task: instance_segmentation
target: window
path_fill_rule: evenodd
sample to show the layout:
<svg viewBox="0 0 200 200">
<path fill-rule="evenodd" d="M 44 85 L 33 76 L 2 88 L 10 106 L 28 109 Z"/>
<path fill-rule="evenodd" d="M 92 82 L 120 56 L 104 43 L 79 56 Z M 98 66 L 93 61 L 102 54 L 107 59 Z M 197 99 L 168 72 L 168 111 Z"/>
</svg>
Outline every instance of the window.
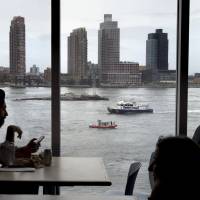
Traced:
<svg viewBox="0 0 200 200">
<path fill-rule="evenodd" d="M 198 55 L 200 39 L 199 36 L 199 31 L 198 27 L 199 15 L 198 9 L 200 6 L 198 2 L 198 1 L 193 0 L 189 2 L 191 2 L 190 11 L 190 33 L 189 60 L 189 68 L 188 85 L 189 89 L 188 90 L 188 136 L 192 137 L 196 129 L 200 124 L 199 115 L 200 113 L 198 100 L 199 98 L 199 67 L 198 63 L 199 59 Z"/>
<path fill-rule="evenodd" d="M 42 148 L 49 147 L 51 144 L 51 131 L 50 120 L 51 106 L 50 97 L 51 91 L 50 87 L 51 49 L 51 0 L 46 0 L 42 1 L 36 0 L 17 0 L 15 1 L 9 0 L 5 2 L 1 0 L 1 10 L 0 14 L 1 32 L 0 42 L 2 47 L 0 51 L 0 82 L 1 88 L 3 87 L 6 93 L 6 100 L 8 112 L 8 116 L 3 127 L 1 129 L 0 139 L 2 142 L 5 138 L 6 129 L 8 125 L 12 124 L 20 126 L 23 131 L 23 135 L 21 140 L 15 140 L 18 146 L 24 145 L 32 138 L 38 138 L 42 135 L 45 135 L 45 139 L 42 144 Z M 47 96 L 50 100 L 44 101 L 37 100 L 37 98 L 42 98 Z M 31 100 L 32 97 L 35 100 Z"/>
<path fill-rule="evenodd" d="M 125 184 L 129 165 L 132 160 L 137 160 L 142 161 L 143 165 L 136 183 L 136 192 L 150 192 L 147 170 L 150 155 L 153 150 L 158 137 L 161 135 L 175 135 L 176 83 L 176 43 L 177 3 L 173 1 L 144 1 L 139 4 L 135 1 L 129 1 L 113 3 L 113 1 L 75 1 L 71 2 L 62 0 L 61 5 L 61 79 L 66 74 L 65 83 L 61 83 L 61 94 L 72 92 L 76 95 L 88 93 L 91 94 L 95 93 L 109 98 L 109 101 L 69 101 L 61 101 L 61 129 L 62 141 L 69 141 L 62 143 L 62 151 L 63 155 L 85 156 L 99 156 L 103 157 L 110 176 L 116 189 L 122 189 Z M 138 102 L 147 103 L 155 110 L 153 114 L 136 115 L 128 116 L 108 114 L 107 107 L 114 106 L 121 99 L 126 100 L 134 100 Z M 115 121 L 118 125 L 117 130 L 102 131 L 88 128 L 89 124 L 96 123 L 97 119 L 108 121 Z M 80 66 L 88 61 L 92 61 L 87 64 L 93 69 L 97 67 L 101 74 L 94 75 L 94 79 L 91 78 L 91 83 L 83 82 L 81 74 L 81 70 Z M 133 68 L 133 64 L 138 67 L 130 77 L 126 70 L 129 66 Z M 150 70 L 141 70 L 146 68 L 146 59 L 149 69 L 155 68 L 152 74 Z M 166 64 L 155 63 L 158 57 Z M 90 84 L 90 88 L 82 87 Z M 88 4 L 90 8 L 88 13 Z M 131 82 L 134 77 L 135 81 Z M 158 43 L 162 43 L 159 47 Z M 166 63 L 166 56 L 168 59 Z"/>
<path fill-rule="evenodd" d="M 109 54 L 113 49 L 112 43 L 117 40 L 115 49 L 120 49 L 123 57 L 119 57 L 119 51 L 115 52 L 114 56 L 106 58 L 105 69 L 104 73 L 100 72 L 99 76 L 94 76 L 91 82 L 92 88 L 76 88 L 68 87 L 68 84 L 74 84 L 74 80 L 69 79 L 64 75 L 67 71 L 60 69 L 60 58 L 59 42 L 60 37 L 63 48 L 67 48 L 67 37 L 73 29 L 63 35 L 60 35 L 59 0 L 52 0 L 52 109 L 52 121 L 50 118 L 50 101 L 34 101 L 22 100 L 24 98 L 34 98 L 50 96 L 50 88 L 27 87 L 30 81 L 30 86 L 37 83 L 36 79 L 30 78 L 25 79 L 22 75 L 25 69 L 21 69 L 19 75 L 11 77 L 7 83 L 6 68 L 10 65 L 8 62 L 8 38 L 1 42 L 7 50 L 0 55 L 4 55 L 1 71 L 1 83 L 5 85 L 9 115 L 6 124 L 15 123 L 20 125 L 24 131 L 24 138 L 23 143 L 27 141 L 31 137 L 39 137 L 43 131 L 47 139 L 42 144 L 49 146 L 50 138 L 50 121 L 52 122 L 52 144 L 55 155 L 60 155 L 60 127 L 62 135 L 62 143 L 61 154 L 69 156 L 100 156 L 104 158 L 110 176 L 113 182 L 113 186 L 120 190 L 125 184 L 129 164 L 133 160 L 137 160 L 142 161 L 143 166 L 136 185 L 136 192 L 149 192 L 147 169 L 148 161 L 151 152 L 160 133 L 165 134 L 174 134 L 175 126 L 175 88 L 154 88 L 148 81 L 147 85 L 133 85 L 136 87 L 122 88 L 113 87 L 120 83 L 130 84 L 128 73 L 122 76 L 118 72 L 115 74 L 107 69 L 107 62 L 112 63 L 109 66 L 111 70 L 115 69 L 116 62 L 120 72 L 124 72 L 122 68 L 133 64 L 138 67 L 137 61 L 141 64 L 146 65 L 146 58 L 140 58 L 141 55 L 145 56 L 147 50 L 152 46 L 156 47 L 157 42 L 150 41 L 145 44 L 148 33 L 155 33 L 155 28 L 158 34 L 162 32 L 162 19 L 169 18 L 168 23 L 165 23 L 164 32 L 170 33 L 168 39 L 175 42 L 176 24 L 176 1 L 160 2 L 159 11 L 163 13 L 150 12 L 156 1 L 150 5 L 143 3 L 140 9 L 144 9 L 144 13 L 139 11 L 135 13 L 133 9 L 137 8 L 136 4 L 132 6 L 127 6 L 128 11 L 132 14 L 137 16 L 127 20 L 126 13 L 121 12 L 127 9 L 121 9 L 119 13 L 109 9 L 109 7 L 115 8 L 124 6 L 124 0 L 122 5 L 112 4 L 110 0 L 106 5 L 109 10 L 104 10 L 103 3 L 96 4 L 92 1 L 94 6 L 98 8 L 99 15 L 97 20 L 93 15 L 83 19 L 83 25 L 88 23 L 88 21 L 96 24 L 96 28 L 90 30 L 97 45 L 89 44 L 90 39 L 88 30 L 88 39 L 86 44 L 86 29 L 82 28 L 72 35 L 73 38 L 77 34 L 81 38 L 80 43 L 84 53 L 87 43 L 89 52 L 88 57 L 96 56 L 96 63 L 86 63 L 94 70 L 98 72 L 99 68 L 94 64 L 97 64 L 98 57 L 96 52 L 90 49 L 92 45 L 97 51 L 99 23 L 106 21 L 110 22 L 111 18 L 119 22 L 118 26 L 121 30 L 120 38 L 122 46 L 120 46 L 118 41 L 119 35 L 119 28 L 115 31 L 107 31 L 103 30 L 99 32 L 99 40 L 105 36 L 105 44 L 102 41 L 99 55 L 103 57 L 106 50 Z M 17 29 L 21 30 L 16 35 L 21 42 L 19 46 L 20 52 L 24 51 L 24 29 L 23 16 L 25 19 L 25 27 L 31 25 L 31 20 L 34 19 L 35 24 L 26 30 L 26 40 L 29 44 L 26 48 L 26 58 L 29 60 L 35 59 L 31 63 L 32 72 L 37 71 L 37 64 L 33 66 L 35 60 L 44 58 L 45 62 L 38 65 L 49 65 L 50 61 L 50 22 L 50 1 L 43 2 L 34 0 L 33 5 L 26 1 L 20 1 L 21 6 L 16 6 L 17 1 L 9 4 L 3 4 L 5 11 L 13 11 L 10 6 L 14 9 L 19 8 L 18 12 L 22 18 L 12 18 L 15 14 L 7 20 L 2 15 L 3 23 L 6 31 L 4 37 L 8 37 L 10 28 L 9 27 L 12 19 L 18 23 L 23 24 Z M 134 97 L 138 101 L 149 103 L 156 110 L 152 115 L 124 116 L 107 114 L 106 107 L 115 104 L 121 97 L 126 98 Z M 73 91 L 75 95 L 82 94 L 84 92 L 91 94 L 96 91 L 103 96 L 108 96 L 111 100 L 101 102 L 85 101 L 62 101 L 60 109 L 60 94 Z M 110 121 L 116 121 L 119 125 L 116 131 L 89 130 L 88 125 L 95 122 L 99 117 L 103 120 Z M 145 24 L 160 24 L 161 28 L 152 27 L 146 31 L 139 26 L 127 33 L 127 28 L 131 28 L 125 23 L 135 23 L 135 19 Z M 89 83 L 80 69 L 76 69 L 75 85 L 85 85 Z M 187 98 L 181 98 L 181 91 L 177 92 L 178 101 L 177 118 L 187 116 L 182 110 L 182 105 Z M 159 75 L 159 87 L 173 84 L 173 82 L 166 82 L 170 75 L 174 75 L 173 71 L 167 76 L 163 71 Z M 148 70 L 147 74 L 140 72 L 134 76 L 137 82 L 142 80 L 142 76 L 148 76 Z M 120 62 L 121 60 L 132 59 L 132 57 L 126 57 L 130 51 L 134 57 L 134 63 Z M 157 56 L 154 50 L 147 58 L 150 62 Z M 47 70 L 45 86 L 48 86 L 50 68 Z M 136 47 L 140 41 L 144 41 L 143 50 Z M 183 66 L 179 65 L 179 71 L 179 75 L 183 75 L 188 74 L 184 71 L 180 71 Z M 184 118 L 176 122 L 178 126 L 185 123 Z M 184 78 L 179 80 L 178 91 L 184 82 Z M 10 52 L 14 52 L 14 42 L 10 44 Z M 175 54 L 175 43 L 170 54 L 169 57 Z M 21 53 L 22 56 L 17 60 L 23 63 L 25 56 Z M 152 73 L 151 79 L 157 78 L 157 73 Z M 15 88 L 7 87 L 8 82 L 12 84 Z M 11 42 L 14 37 L 11 30 L 10 36 Z M 100 88 L 94 90 L 98 85 L 103 83 Z M 27 12 L 27 8 L 31 6 L 31 12 Z M 171 60 L 175 67 L 175 57 Z M 187 86 L 182 92 L 185 94 L 187 90 Z M 132 4 L 132 1 L 127 1 L 127 5 Z M 62 5 L 62 8 L 65 12 L 66 7 Z M 184 56 L 179 58 L 184 62 Z M 112 87 L 106 87 L 110 82 Z M 195 116 L 189 115 L 189 120 Z M 61 127 L 60 124 L 60 112 L 61 110 Z M 103 59 L 98 62 L 102 65 Z M 125 76 L 128 80 L 123 82 Z M 4 43 L 7 39 L 7 47 Z M 62 84 L 62 78 L 66 82 Z M 20 98 L 19 102 L 14 100 Z M 76 19 L 75 12 L 73 18 Z M 103 19 L 103 14 L 107 14 Z M 61 23 L 65 22 L 61 18 Z M 130 38 L 130 42 L 125 41 Z M 62 88 L 60 89 L 60 79 Z M 159 14 L 160 19 L 156 18 Z M 114 22 L 113 26 L 118 25 Z M 88 5 L 86 11 L 88 14 Z M 43 30 L 44 34 L 40 35 Z M 108 45 L 103 51 L 106 44 Z M 38 53 L 41 48 L 42 52 Z M 143 40 L 139 37 L 143 36 Z M 187 50 L 185 54 L 187 58 Z M 4 14 L 2 11 L 0 15 Z M 172 27 L 168 26 L 170 23 Z M 110 12 L 113 16 L 109 15 Z"/>
</svg>

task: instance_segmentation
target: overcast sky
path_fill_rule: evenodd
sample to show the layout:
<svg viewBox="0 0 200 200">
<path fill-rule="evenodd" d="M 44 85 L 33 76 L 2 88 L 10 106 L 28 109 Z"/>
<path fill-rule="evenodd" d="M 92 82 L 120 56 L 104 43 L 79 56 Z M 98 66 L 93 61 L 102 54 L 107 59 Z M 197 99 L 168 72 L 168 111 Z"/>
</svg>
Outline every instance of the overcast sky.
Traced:
<svg viewBox="0 0 200 200">
<path fill-rule="evenodd" d="M 98 46 L 98 33 L 99 25 L 103 20 L 103 14 L 108 13 L 113 14 L 113 20 L 117 20 L 120 30 L 120 56 L 122 61 L 133 61 L 138 62 L 142 65 L 145 65 L 145 58 L 147 33 L 154 32 L 156 28 L 161 28 L 168 34 L 169 44 L 169 69 L 175 69 L 176 61 L 176 15 L 177 5 L 175 0 L 72 0 L 61 0 L 61 33 L 61 72 L 67 73 L 67 37 L 74 28 L 85 27 L 88 34 L 88 59 L 97 64 Z M 13 17 L 19 15 L 25 17 L 26 31 L 26 56 L 27 72 L 34 63 L 43 69 L 50 65 L 50 44 L 51 30 L 50 26 L 51 22 L 51 9 L 50 0 L 0 0 L 1 5 L 0 10 L 0 66 L 9 66 L 9 30 L 10 22 Z M 200 72 L 199 62 L 200 64 L 200 4 L 199 0 L 191 0 L 190 38 L 190 65 L 189 69 L 190 73 Z"/>
</svg>

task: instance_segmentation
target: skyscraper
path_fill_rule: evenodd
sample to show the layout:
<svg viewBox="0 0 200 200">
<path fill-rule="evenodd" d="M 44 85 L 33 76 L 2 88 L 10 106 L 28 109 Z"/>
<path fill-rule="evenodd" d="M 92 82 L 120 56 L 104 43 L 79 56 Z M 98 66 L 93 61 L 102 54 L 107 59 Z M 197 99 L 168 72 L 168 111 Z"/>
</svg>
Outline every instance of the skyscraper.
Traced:
<svg viewBox="0 0 200 200">
<path fill-rule="evenodd" d="M 12 19 L 10 27 L 10 72 L 16 80 L 16 76 L 18 80 L 19 79 L 24 79 L 24 77 L 26 70 L 26 63 L 25 58 L 26 60 L 25 53 L 25 27 L 24 18 L 20 16 L 17 16 Z"/>
<path fill-rule="evenodd" d="M 105 21 L 100 24 L 100 29 L 98 32 L 98 63 L 100 70 L 101 68 L 101 73 L 100 78 L 102 83 L 109 83 L 109 74 L 114 72 L 115 70 L 116 65 L 118 65 L 120 60 L 120 30 L 118 27 L 118 22 L 116 21 L 112 21 L 112 14 L 105 14 L 104 16 L 104 20 Z"/>
<path fill-rule="evenodd" d="M 167 33 L 163 33 L 163 30 L 161 29 L 156 29 L 156 31 L 157 32 L 148 34 L 148 38 L 146 42 L 146 65 L 147 69 L 151 69 L 154 71 L 161 71 L 168 70 L 168 35 Z"/>
<path fill-rule="evenodd" d="M 87 72 L 87 33 L 85 29 L 86 28 L 80 28 L 73 30 L 73 31 L 68 38 L 68 71 L 69 75 L 73 78 L 73 80 L 77 81 L 77 82 L 82 80 L 86 78 Z"/>
<path fill-rule="evenodd" d="M 34 64 L 30 69 L 30 74 L 35 75 L 39 75 L 40 74 L 40 70 L 39 67 L 38 67 Z"/>
</svg>

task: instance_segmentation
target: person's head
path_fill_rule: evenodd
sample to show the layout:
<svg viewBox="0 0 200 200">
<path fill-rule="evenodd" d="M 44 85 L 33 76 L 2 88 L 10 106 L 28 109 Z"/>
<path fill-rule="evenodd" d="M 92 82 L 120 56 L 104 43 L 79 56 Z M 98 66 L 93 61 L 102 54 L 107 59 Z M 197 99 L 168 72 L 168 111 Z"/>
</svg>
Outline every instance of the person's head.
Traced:
<svg viewBox="0 0 200 200">
<path fill-rule="evenodd" d="M 0 89 L 0 128 L 4 123 L 4 119 L 5 121 L 6 116 L 8 116 L 8 114 L 6 108 L 5 98 L 5 94 L 4 90 Z"/>
<path fill-rule="evenodd" d="M 200 176 L 200 148 L 192 139 L 185 137 L 167 137 L 159 140 L 156 146 L 156 148 L 154 160 L 149 167 L 149 171 L 153 171 L 155 179 L 155 187 L 152 192 L 153 194 L 161 192 L 168 190 L 167 194 L 170 195 L 173 191 L 177 192 L 174 195 L 184 195 L 188 194 L 188 191 L 194 191 L 198 184 L 195 181 L 195 180 L 199 182 Z M 163 189 L 157 189 L 161 187 Z M 151 199 L 156 199 L 155 197 Z"/>
</svg>

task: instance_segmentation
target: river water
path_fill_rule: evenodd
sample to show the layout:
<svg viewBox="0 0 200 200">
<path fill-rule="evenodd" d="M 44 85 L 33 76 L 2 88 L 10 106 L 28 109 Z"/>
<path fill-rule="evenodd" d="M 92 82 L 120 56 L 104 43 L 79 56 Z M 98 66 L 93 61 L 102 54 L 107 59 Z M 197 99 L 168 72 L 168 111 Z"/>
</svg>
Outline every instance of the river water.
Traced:
<svg viewBox="0 0 200 200">
<path fill-rule="evenodd" d="M 61 144 L 62 150 L 61 154 L 64 156 L 96 156 L 103 157 L 107 170 L 109 176 L 112 182 L 112 187 L 83 187 L 63 188 L 63 192 L 68 190 L 94 192 L 112 190 L 124 191 L 128 171 L 130 163 L 134 161 L 138 161 L 142 162 L 142 167 L 139 172 L 134 191 L 136 193 L 149 193 L 150 189 L 147 170 L 150 154 L 154 149 L 157 138 L 161 135 L 175 135 L 175 88 L 158 88 L 154 89 L 146 88 L 110 89 L 72 88 L 62 87 L 60 93 L 71 92 L 78 94 L 91 94 L 95 93 L 108 97 L 110 101 L 61 101 Z M 51 88 L 13 88 L 5 87 L 6 94 L 7 106 L 9 115 L 6 120 L 5 124 L 1 130 L 0 139 L 4 139 L 7 125 L 12 124 L 19 125 L 23 130 L 23 137 L 21 141 L 15 140 L 18 146 L 22 145 L 27 142 L 30 138 L 35 137 L 46 136 L 42 143 L 42 148 L 48 148 L 51 144 L 51 101 L 41 101 L 34 100 L 28 101 L 14 101 L 19 98 L 40 97 L 50 96 Z M 153 114 L 146 113 L 131 115 L 117 115 L 108 113 L 107 107 L 115 105 L 120 100 L 134 100 L 139 103 L 146 103 L 155 110 Z M 188 125 L 188 135 L 191 136 L 200 122 L 200 88 L 191 88 L 189 92 Z M 90 129 L 89 124 L 96 122 L 98 119 L 106 121 L 115 121 L 118 125 L 117 129 L 110 130 Z"/>
</svg>

